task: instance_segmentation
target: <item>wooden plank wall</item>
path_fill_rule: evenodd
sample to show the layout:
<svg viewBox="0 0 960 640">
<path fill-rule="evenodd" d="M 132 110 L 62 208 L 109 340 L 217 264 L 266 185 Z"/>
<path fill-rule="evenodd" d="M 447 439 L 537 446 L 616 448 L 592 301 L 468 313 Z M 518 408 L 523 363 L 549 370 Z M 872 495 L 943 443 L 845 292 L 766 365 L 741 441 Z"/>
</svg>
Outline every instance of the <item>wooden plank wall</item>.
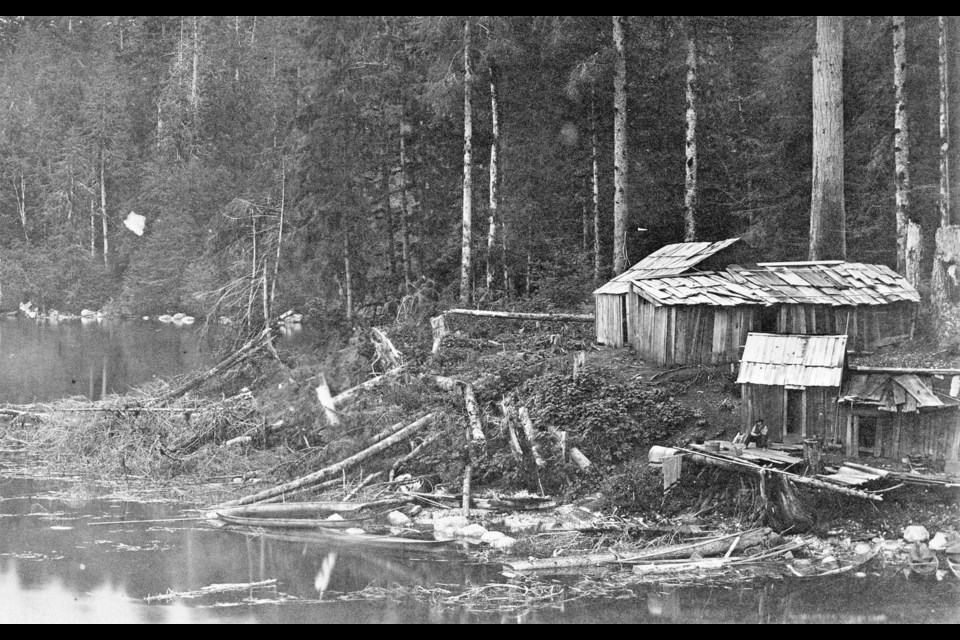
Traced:
<svg viewBox="0 0 960 640">
<path fill-rule="evenodd" d="M 822 437 L 824 441 L 831 442 L 837 439 L 842 440 L 843 434 L 837 430 L 838 418 L 838 390 L 834 388 L 818 387 L 810 387 L 805 390 L 805 397 L 807 406 L 806 411 L 807 420 L 806 424 L 805 437 Z"/>
<path fill-rule="evenodd" d="M 688 306 L 658 307 L 640 299 L 635 314 L 637 321 L 631 325 L 631 342 L 644 359 L 663 366 L 726 363 L 738 361 L 741 350 L 752 327 L 754 316 L 754 308 L 730 308 L 722 309 L 709 306 Z"/>
<path fill-rule="evenodd" d="M 623 347 L 622 332 L 622 308 L 621 295 L 596 295 L 596 320 L 597 342 L 614 347 Z"/>
<path fill-rule="evenodd" d="M 951 460 L 960 461 L 960 410 L 953 409 L 914 413 L 896 413 L 878 410 L 871 408 L 858 407 L 852 411 L 859 415 L 877 416 L 877 437 L 880 441 L 880 456 L 890 458 L 898 459 L 908 456 L 925 456 L 937 461 Z M 840 413 L 844 424 L 850 411 L 848 403 L 844 405 Z"/>
<path fill-rule="evenodd" d="M 858 351 L 869 351 L 878 347 L 905 341 L 911 333 L 915 305 L 907 302 L 898 302 L 886 305 L 864 306 L 859 307 L 815 305 L 782 305 L 778 317 L 777 333 L 820 335 L 838 335 L 846 333 L 850 338 L 849 348 Z"/>
<path fill-rule="evenodd" d="M 768 437 L 771 442 L 781 442 L 783 438 L 783 408 L 784 388 L 779 386 L 743 384 L 741 390 L 742 407 L 741 412 L 741 428 L 743 433 L 748 433 L 755 421 L 762 418 L 769 430 Z"/>
<path fill-rule="evenodd" d="M 636 294 L 631 292 L 626 294 L 627 312 L 627 343 L 636 344 L 640 325 L 640 310 L 641 298 Z"/>
</svg>

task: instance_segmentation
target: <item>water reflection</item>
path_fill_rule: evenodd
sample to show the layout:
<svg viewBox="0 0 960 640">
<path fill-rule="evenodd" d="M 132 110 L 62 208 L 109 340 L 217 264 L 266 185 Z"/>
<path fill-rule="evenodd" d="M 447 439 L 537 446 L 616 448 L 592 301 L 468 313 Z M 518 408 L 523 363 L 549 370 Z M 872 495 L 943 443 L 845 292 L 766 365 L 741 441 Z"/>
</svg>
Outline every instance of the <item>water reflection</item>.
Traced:
<svg viewBox="0 0 960 640">
<path fill-rule="evenodd" d="M 148 322 L 84 319 L 77 321 L 50 323 L 16 317 L 0 319 L 0 386 L 0 402 L 21 403 L 50 400 L 73 395 L 82 395 L 96 400 L 108 393 L 119 393 L 158 377 L 165 379 L 209 365 L 214 353 L 213 337 L 201 340 L 198 331 Z"/>
</svg>

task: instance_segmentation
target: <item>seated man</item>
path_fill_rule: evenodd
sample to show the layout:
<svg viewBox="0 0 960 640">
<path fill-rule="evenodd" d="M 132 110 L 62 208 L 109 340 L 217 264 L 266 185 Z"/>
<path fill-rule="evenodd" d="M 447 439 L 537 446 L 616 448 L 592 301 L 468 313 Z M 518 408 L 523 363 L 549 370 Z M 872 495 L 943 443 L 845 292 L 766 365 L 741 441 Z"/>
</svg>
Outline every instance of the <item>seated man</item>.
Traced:
<svg viewBox="0 0 960 640">
<path fill-rule="evenodd" d="M 767 448 L 768 429 L 761 418 L 756 421 L 750 431 L 745 440 L 745 447 L 749 447 L 750 443 L 755 443 L 756 447 L 761 448 Z"/>
</svg>

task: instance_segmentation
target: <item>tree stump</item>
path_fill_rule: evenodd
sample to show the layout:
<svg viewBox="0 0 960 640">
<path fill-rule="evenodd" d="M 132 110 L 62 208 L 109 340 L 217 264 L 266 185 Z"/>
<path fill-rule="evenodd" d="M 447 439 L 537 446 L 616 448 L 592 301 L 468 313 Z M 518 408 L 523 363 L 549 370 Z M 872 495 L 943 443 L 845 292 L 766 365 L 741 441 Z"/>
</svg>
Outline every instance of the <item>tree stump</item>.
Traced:
<svg viewBox="0 0 960 640">
<path fill-rule="evenodd" d="M 821 444 L 818 439 L 805 439 L 803 443 L 803 455 L 807 470 L 808 475 L 818 475 L 823 473 L 823 466 Z"/>
</svg>

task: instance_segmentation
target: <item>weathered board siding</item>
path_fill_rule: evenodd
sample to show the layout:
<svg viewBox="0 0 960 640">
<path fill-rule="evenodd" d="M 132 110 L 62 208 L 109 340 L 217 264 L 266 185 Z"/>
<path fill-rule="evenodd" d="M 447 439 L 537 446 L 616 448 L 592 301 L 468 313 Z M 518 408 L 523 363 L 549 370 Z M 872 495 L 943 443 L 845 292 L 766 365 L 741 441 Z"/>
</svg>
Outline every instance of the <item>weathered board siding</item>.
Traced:
<svg viewBox="0 0 960 640">
<path fill-rule="evenodd" d="M 846 434 L 845 439 L 847 455 L 860 455 L 893 458 L 900 458 L 908 456 L 925 456 L 937 461 L 951 460 L 960 462 L 960 410 L 954 409 L 904 413 L 894 413 L 860 405 L 851 406 L 845 402 L 841 409 L 841 417 L 844 422 Z M 875 421 L 876 429 L 874 447 L 861 447 L 859 443 L 861 421 Z"/>
<path fill-rule="evenodd" d="M 615 347 L 624 347 L 624 338 L 623 333 L 625 294 L 611 295 L 595 295 L 596 307 L 596 325 L 597 339 L 599 343 Z"/>
<path fill-rule="evenodd" d="M 785 426 L 787 389 L 783 386 L 744 384 L 741 387 L 742 409 L 741 414 L 742 420 L 741 427 L 746 434 L 756 420 L 763 419 L 769 430 L 768 438 L 772 442 L 797 442 L 805 438 L 819 436 L 829 442 L 843 437 L 842 431 L 838 429 L 840 418 L 837 405 L 838 389 L 830 387 L 811 387 L 793 390 L 802 394 L 801 419 L 801 431 L 787 438 Z"/>
<path fill-rule="evenodd" d="M 741 349 L 753 324 L 754 311 L 753 307 L 714 307 L 703 305 L 679 306 L 656 306 L 631 293 L 630 342 L 644 359 L 665 366 L 700 364 L 718 364 L 738 361 Z"/>
<path fill-rule="evenodd" d="M 901 302 L 892 304 L 854 307 L 850 306 L 809 305 L 786 304 L 780 307 L 777 326 L 777 333 L 818 335 L 847 334 L 850 339 L 849 348 L 858 351 L 870 351 L 880 347 L 905 341 L 910 337 L 916 307 L 913 303 Z"/>
</svg>

